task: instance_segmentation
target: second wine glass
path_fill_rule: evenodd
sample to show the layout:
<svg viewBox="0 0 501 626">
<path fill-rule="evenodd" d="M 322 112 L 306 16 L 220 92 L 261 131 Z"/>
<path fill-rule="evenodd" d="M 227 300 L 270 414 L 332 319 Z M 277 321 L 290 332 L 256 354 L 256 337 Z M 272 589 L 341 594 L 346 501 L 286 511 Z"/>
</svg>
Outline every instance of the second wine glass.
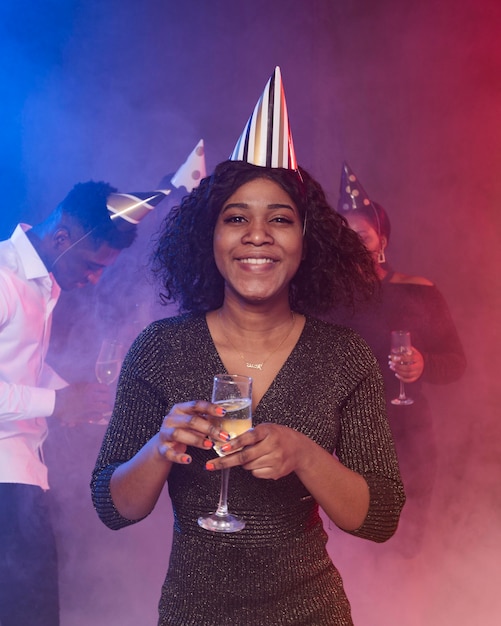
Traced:
<svg viewBox="0 0 501 626">
<path fill-rule="evenodd" d="M 218 419 L 217 426 L 229 433 L 231 439 L 252 428 L 251 408 L 252 400 L 252 378 L 239 375 L 220 374 L 215 376 L 213 385 L 212 402 L 221 406 L 226 410 L 224 417 Z M 245 521 L 229 512 L 227 499 L 229 475 L 229 467 L 221 470 L 221 487 L 218 507 L 215 512 L 198 518 L 198 524 L 203 528 L 211 531 L 228 533 L 242 530 L 245 526 Z M 225 456 L 221 449 L 222 444 L 216 443 L 213 447 L 219 456 Z"/>
<path fill-rule="evenodd" d="M 404 360 L 412 354 L 411 335 L 409 331 L 401 330 L 391 331 L 391 357 L 392 361 L 404 364 L 407 362 Z M 391 403 L 395 405 L 409 405 L 414 403 L 413 399 L 406 396 L 404 383 L 400 378 L 399 380 L 400 388 L 398 397 L 391 400 Z"/>
<path fill-rule="evenodd" d="M 120 372 L 124 354 L 124 345 L 117 340 L 113 339 L 105 338 L 102 342 L 95 366 L 95 372 L 97 380 L 102 384 L 111 385 L 117 379 Z M 99 425 L 107 425 L 111 412 L 103 415 L 101 419 L 96 421 L 91 422 Z"/>
</svg>

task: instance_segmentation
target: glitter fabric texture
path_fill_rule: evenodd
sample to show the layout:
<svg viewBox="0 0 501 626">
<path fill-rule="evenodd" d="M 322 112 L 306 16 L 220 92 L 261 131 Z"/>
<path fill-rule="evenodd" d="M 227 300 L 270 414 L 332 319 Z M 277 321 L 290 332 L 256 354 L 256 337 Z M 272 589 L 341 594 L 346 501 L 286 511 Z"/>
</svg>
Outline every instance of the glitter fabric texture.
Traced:
<svg viewBox="0 0 501 626">
<path fill-rule="evenodd" d="M 246 529 L 232 534 L 211 533 L 198 527 L 197 517 L 215 509 L 219 494 L 220 473 L 205 471 L 205 462 L 216 455 L 211 451 L 188 449 L 194 460 L 189 466 L 174 465 L 167 482 L 174 512 L 174 531 L 169 567 L 159 602 L 159 626 L 295 626 L 352 625 L 350 606 L 339 574 L 326 551 L 326 537 L 316 503 L 294 473 L 276 481 L 257 479 L 241 468 L 231 468 L 229 492 L 230 510 L 246 519 Z M 385 410 L 381 375 L 371 351 L 353 331 L 308 318 L 298 343 L 253 414 L 253 424 L 269 422 L 285 425 L 305 434 L 366 478 L 370 489 L 370 509 L 364 524 L 352 534 L 378 542 L 387 540 L 394 533 L 405 498 Z M 213 376 L 225 370 L 212 341 L 204 317 L 188 315 L 154 322 L 140 335 L 127 355 L 119 382 L 115 407 L 92 477 L 92 496 L 97 511 L 104 524 L 115 530 L 133 523 L 118 514 L 109 495 L 109 480 L 116 466 L 132 457 L 160 428 L 163 417 L 175 403 L 197 399 L 210 399 Z"/>
</svg>

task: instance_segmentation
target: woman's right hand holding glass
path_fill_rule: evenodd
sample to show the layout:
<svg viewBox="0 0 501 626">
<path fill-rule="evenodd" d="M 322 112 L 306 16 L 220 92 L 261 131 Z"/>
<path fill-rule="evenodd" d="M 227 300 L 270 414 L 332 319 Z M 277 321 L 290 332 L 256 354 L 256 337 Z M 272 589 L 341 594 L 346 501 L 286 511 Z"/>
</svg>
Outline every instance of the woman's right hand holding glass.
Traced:
<svg viewBox="0 0 501 626">
<path fill-rule="evenodd" d="M 413 383 L 421 377 L 424 369 L 424 359 L 422 354 L 415 347 L 411 346 L 408 357 L 404 359 L 400 356 L 396 356 L 391 354 L 388 357 L 389 361 L 388 364 L 390 368 L 396 375 L 398 379 L 405 383 Z"/>
<path fill-rule="evenodd" d="M 222 407 L 207 401 L 198 400 L 174 405 L 166 416 L 158 434 L 158 450 L 161 456 L 172 463 L 187 464 L 191 463 L 191 456 L 185 452 L 189 446 L 209 450 L 215 441 L 224 443 L 230 440 L 230 435 L 219 427 L 219 423 L 225 412 Z"/>
</svg>

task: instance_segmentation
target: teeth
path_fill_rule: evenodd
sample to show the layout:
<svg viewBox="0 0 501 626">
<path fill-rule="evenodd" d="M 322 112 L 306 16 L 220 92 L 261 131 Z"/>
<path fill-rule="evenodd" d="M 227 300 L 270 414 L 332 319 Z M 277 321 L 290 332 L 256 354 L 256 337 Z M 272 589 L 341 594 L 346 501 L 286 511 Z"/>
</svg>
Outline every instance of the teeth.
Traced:
<svg viewBox="0 0 501 626">
<path fill-rule="evenodd" d="M 241 262 L 251 264 L 255 264 L 257 265 L 262 264 L 271 263 L 275 262 L 271 259 L 267 258 L 247 258 L 245 259 L 240 259 Z"/>
</svg>

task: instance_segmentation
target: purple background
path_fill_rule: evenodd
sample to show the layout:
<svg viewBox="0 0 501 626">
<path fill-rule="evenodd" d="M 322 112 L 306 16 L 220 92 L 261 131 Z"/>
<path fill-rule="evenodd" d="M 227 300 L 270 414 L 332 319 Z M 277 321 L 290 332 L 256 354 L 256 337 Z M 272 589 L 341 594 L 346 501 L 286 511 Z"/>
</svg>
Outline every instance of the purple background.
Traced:
<svg viewBox="0 0 501 626">
<path fill-rule="evenodd" d="M 388 545 L 374 546 L 329 528 L 329 549 L 344 578 L 357 626 L 498 625 L 501 612 L 500 581 L 501 520 L 499 392 L 501 132 L 501 4 L 496 0 L 420 0 L 343 0 L 166 1 L 156 0 L 3 0 L 0 6 L 0 71 L 2 123 L 0 133 L 1 235 L 6 238 L 18 221 L 33 223 L 45 217 L 77 181 L 107 180 L 122 191 L 150 190 L 181 165 L 201 137 L 205 142 L 208 171 L 228 156 L 276 64 L 281 67 L 298 161 L 321 182 L 335 204 L 342 160 L 349 161 L 368 193 L 387 208 L 394 226 L 389 258 L 399 271 L 423 275 L 437 284 L 449 302 L 467 353 L 469 368 L 460 383 L 429 389 L 441 441 L 440 474 L 434 497 L 433 531 L 423 551 L 413 559 L 401 559 Z M 63 626 L 155 625 L 156 606 L 169 552 L 171 514 L 166 493 L 150 519 L 116 534 L 102 526 L 91 509 L 88 482 L 103 432 L 99 427 L 54 428 L 47 449 L 60 545 Z M 170 203 L 166 200 L 142 226 L 140 241 L 124 255 L 94 291 L 68 295 L 62 300 L 54 339 L 53 357 L 68 378 L 93 375 L 92 364 L 100 337 L 113 326 L 129 336 L 158 313 L 142 268 L 151 235 Z"/>
</svg>

